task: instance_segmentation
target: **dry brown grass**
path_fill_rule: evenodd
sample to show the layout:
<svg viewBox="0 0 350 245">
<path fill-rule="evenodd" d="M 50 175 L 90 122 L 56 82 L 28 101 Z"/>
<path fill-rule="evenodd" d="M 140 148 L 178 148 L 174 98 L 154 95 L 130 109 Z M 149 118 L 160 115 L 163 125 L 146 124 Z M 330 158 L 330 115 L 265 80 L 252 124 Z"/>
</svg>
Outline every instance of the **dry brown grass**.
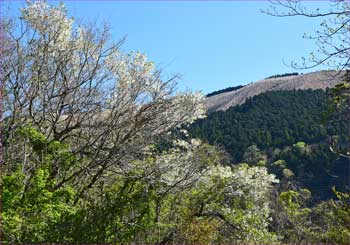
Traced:
<svg viewBox="0 0 350 245">
<path fill-rule="evenodd" d="M 333 87 L 337 84 L 341 82 L 341 78 L 342 74 L 340 74 L 334 71 L 319 71 L 301 75 L 283 77 L 260 80 L 244 87 L 238 90 L 228 92 L 220 94 L 207 98 L 206 103 L 207 108 L 209 112 L 220 110 L 225 110 L 232 106 L 244 103 L 247 98 L 263 93 L 267 91 L 289 90 L 308 89 L 325 89 L 328 87 Z"/>
</svg>

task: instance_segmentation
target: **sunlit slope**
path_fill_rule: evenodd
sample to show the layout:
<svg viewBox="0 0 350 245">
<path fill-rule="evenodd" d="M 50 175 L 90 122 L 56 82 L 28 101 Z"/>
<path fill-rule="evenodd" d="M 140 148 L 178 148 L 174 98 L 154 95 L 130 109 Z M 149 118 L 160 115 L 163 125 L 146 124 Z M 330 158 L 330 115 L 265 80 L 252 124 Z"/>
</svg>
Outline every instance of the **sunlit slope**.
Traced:
<svg viewBox="0 0 350 245">
<path fill-rule="evenodd" d="M 289 90 L 308 89 L 324 89 L 328 87 L 333 87 L 337 84 L 341 82 L 341 74 L 334 71 L 318 71 L 306 74 L 290 76 L 266 79 L 255 82 L 245 86 L 243 88 L 233 91 L 218 94 L 207 98 L 206 103 L 207 108 L 209 112 L 221 110 L 227 110 L 229 107 L 241 104 L 245 102 L 247 98 L 263 93 L 267 91 Z"/>
</svg>

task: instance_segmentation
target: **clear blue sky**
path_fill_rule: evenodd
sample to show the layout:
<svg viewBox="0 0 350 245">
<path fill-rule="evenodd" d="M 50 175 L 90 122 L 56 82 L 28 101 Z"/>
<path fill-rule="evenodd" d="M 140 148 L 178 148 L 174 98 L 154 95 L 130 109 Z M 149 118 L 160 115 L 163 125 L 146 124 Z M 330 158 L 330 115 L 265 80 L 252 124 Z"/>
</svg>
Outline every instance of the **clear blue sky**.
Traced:
<svg viewBox="0 0 350 245">
<path fill-rule="evenodd" d="M 269 1 L 231 1 L 213 2 L 203 1 L 154 1 L 150 2 L 144 1 L 123 2 L 119 1 L 65 1 L 70 16 L 86 21 L 109 22 L 112 29 L 112 35 L 115 40 L 127 35 L 127 40 L 123 47 L 125 51 L 136 50 L 146 53 L 151 60 L 164 70 L 166 75 L 170 75 L 178 73 L 182 74 L 182 80 L 178 83 L 181 89 L 199 90 L 205 93 L 231 86 L 249 83 L 271 75 L 289 72 L 308 72 L 312 70 L 296 71 L 284 64 L 293 61 L 300 61 L 302 56 L 308 56 L 308 53 L 315 50 L 315 45 L 312 41 L 301 38 L 304 33 L 312 33 L 319 26 L 320 20 L 295 17 L 291 18 L 279 18 L 261 14 L 260 9 L 267 9 Z M 330 2 L 320 1 L 306 2 L 306 6 L 313 7 L 326 8 Z M 19 14 L 15 9 L 25 3 L 19 1 L 10 3 L 10 14 Z"/>
</svg>

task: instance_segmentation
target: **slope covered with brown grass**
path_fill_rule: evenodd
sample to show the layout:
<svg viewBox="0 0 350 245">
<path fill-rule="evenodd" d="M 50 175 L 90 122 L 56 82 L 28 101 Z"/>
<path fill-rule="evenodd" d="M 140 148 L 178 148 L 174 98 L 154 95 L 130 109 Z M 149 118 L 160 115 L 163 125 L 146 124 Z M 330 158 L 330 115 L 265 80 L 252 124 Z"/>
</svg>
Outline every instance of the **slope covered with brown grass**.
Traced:
<svg viewBox="0 0 350 245">
<path fill-rule="evenodd" d="M 232 106 L 244 103 L 247 98 L 263 93 L 267 91 L 290 90 L 296 90 L 300 89 L 304 90 L 309 89 L 324 89 L 332 87 L 341 82 L 341 77 L 342 75 L 334 71 L 318 71 L 310 73 L 299 75 L 265 79 L 249 84 L 240 89 L 233 91 L 218 94 L 207 98 L 206 103 L 207 108 L 209 112 L 220 110 L 225 110 Z"/>
</svg>

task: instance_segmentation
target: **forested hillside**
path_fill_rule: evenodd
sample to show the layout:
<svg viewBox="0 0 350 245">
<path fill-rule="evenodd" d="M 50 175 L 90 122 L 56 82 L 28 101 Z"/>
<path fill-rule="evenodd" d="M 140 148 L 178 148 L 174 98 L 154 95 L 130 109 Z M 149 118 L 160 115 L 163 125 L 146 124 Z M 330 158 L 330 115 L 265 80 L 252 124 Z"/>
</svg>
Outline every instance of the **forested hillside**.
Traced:
<svg viewBox="0 0 350 245">
<path fill-rule="evenodd" d="M 267 156 L 267 162 L 271 163 L 277 160 L 282 160 L 286 162 L 286 166 L 296 174 L 296 179 L 305 186 L 312 189 L 317 196 L 324 198 L 330 197 L 332 184 L 345 185 L 347 164 L 330 152 L 328 145 L 331 136 L 336 135 L 346 136 L 344 125 L 334 124 L 330 126 L 325 124 L 326 120 L 329 102 L 327 98 L 328 90 L 307 90 L 283 91 L 271 91 L 249 98 L 243 105 L 232 107 L 227 110 L 210 113 L 206 119 L 199 120 L 190 126 L 190 133 L 192 137 L 198 137 L 212 144 L 221 145 L 232 157 L 234 163 L 246 162 L 244 156 L 250 146 L 255 145 Z M 293 145 L 299 142 L 305 142 L 307 151 L 300 155 Z"/>
<path fill-rule="evenodd" d="M 326 139 L 327 131 L 331 130 L 321 125 L 322 116 L 327 109 L 326 94 L 323 90 L 299 90 L 297 91 L 272 91 L 250 98 L 243 104 L 238 106 L 232 107 L 225 111 L 219 111 L 210 113 L 206 119 L 200 120 L 191 125 L 191 131 L 193 135 L 207 140 L 211 143 L 223 144 L 228 152 L 232 155 L 234 159 L 240 160 L 243 154 L 243 150 L 254 143 L 260 148 L 264 149 L 270 147 L 280 147 L 286 145 L 290 145 L 298 141 L 304 141 L 308 143 L 319 142 Z"/>
</svg>

